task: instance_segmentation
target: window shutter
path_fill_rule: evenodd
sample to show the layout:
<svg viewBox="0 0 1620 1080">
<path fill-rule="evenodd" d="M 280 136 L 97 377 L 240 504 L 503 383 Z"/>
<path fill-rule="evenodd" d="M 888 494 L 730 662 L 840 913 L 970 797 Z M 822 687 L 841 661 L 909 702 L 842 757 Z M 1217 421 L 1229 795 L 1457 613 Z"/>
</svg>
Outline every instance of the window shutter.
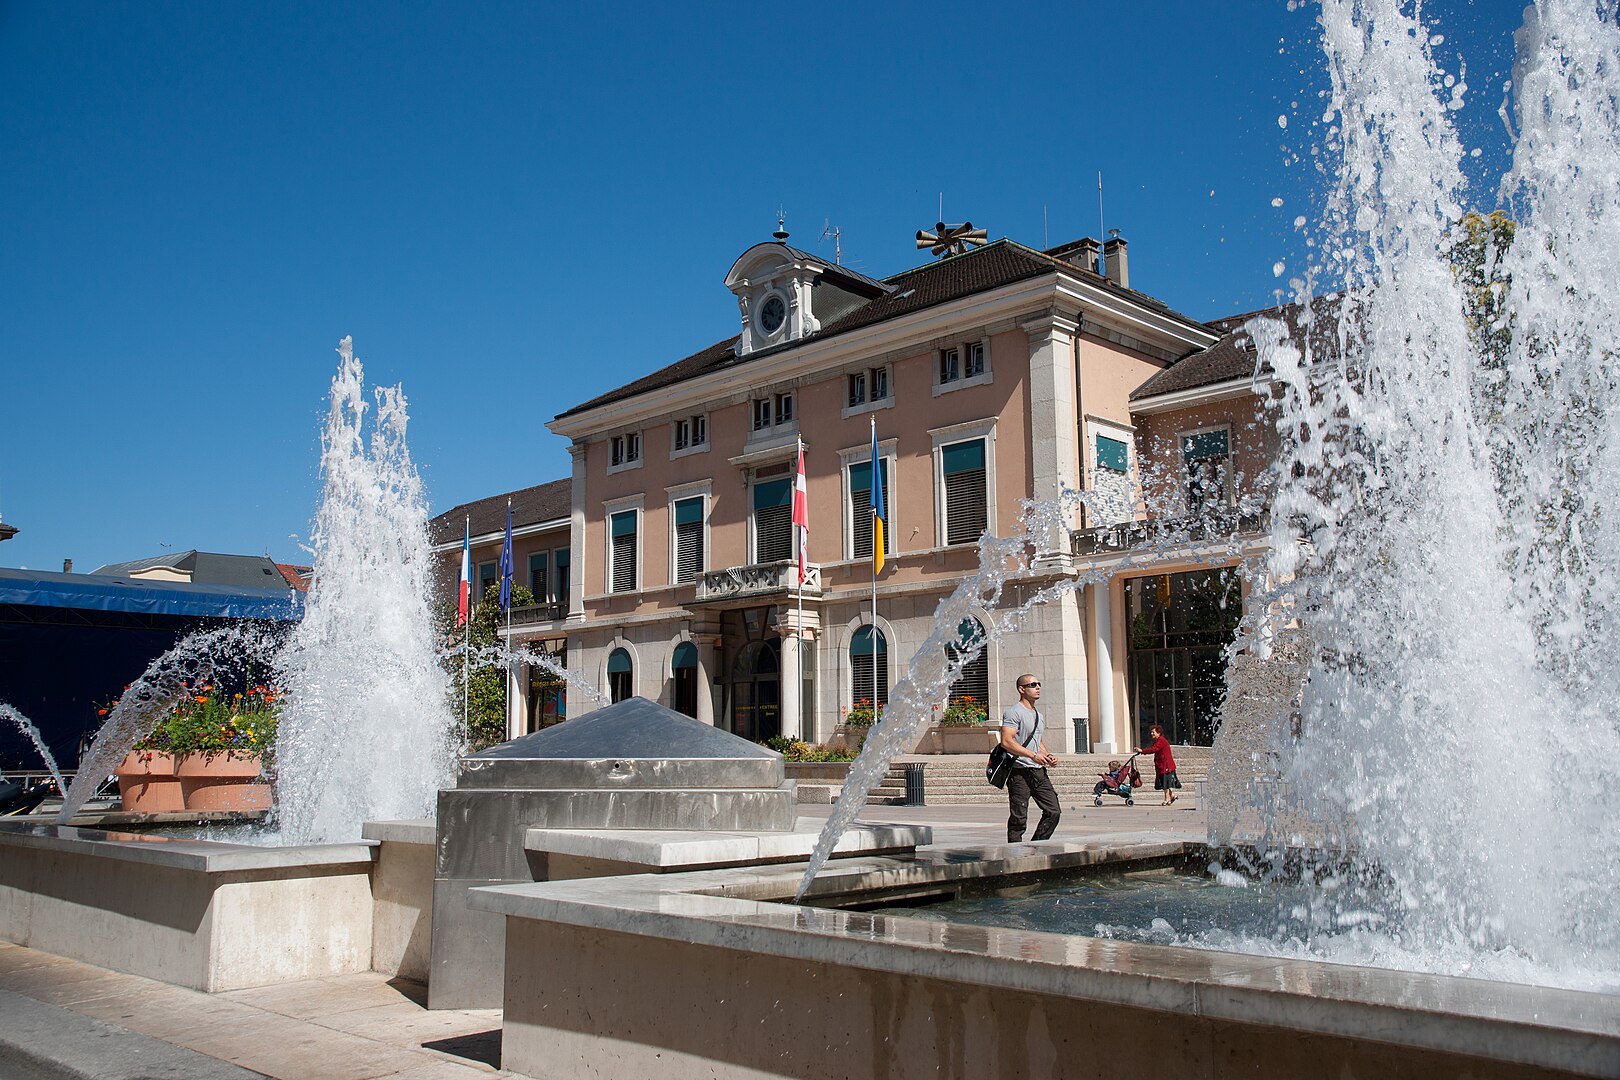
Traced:
<svg viewBox="0 0 1620 1080">
<path fill-rule="evenodd" d="M 976 543 L 988 527 L 984 441 L 979 439 L 967 442 L 947 445 L 942 448 L 946 514 L 946 545 Z"/>
<path fill-rule="evenodd" d="M 1229 455 L 1228 436 L 1225 430 L 1215 430 L 1181 437 L 1184 459 L 1189 461 L 1217 457 L 1225 457 Z"/>
<path fill-rule="evenodd" d="M 848 466 L 850 490 L 852 558 L 870 558 L 872 554 L 871 469 L 869 462 L 853 463 Z M 889 494 L 888 511 L 892 518 L 893 510 L 893 490 L 889 483 L 890 475 L 886 460 L 880 463 L 880 475 L 885 492 Z M 885 539 L 885 555 L 893 552 L 892 538 L 894 523 L 886 518 Z"/>
<path fill-rule="evenodd" d="M 988 650 L 983 649 L 976 658 L 964 666 L 958 678 L 952 685 L 948 693 L 947 704 L 968 698 L 988 711 L 989 697 Z M 987 635 L 977 620 L 970 617 L 959 625 L 957 642 L 947 646 L 947 653 L 953 660 L 958 653 L 967 651 L 964 646 L 986 640 Z"/>
<path fill-rule="evenodd" d="M 676 536 L 676 583 L 685 583 L 695 581 L 703 571 L 703 528 L 702 517 L 703 501 L 700 497 L 676 501 L 675 508 Z"/>
<path fill-rule="evenodd" d="M 756 483 L 753 488 L 755 543 L 755 556 L 758 563 L 782 562 L 792 558 L 792 535 L 791 506 L 793 481 L 788 479 Z"/>
<path fill-rule="evenodd" d="M 1123 441 L 1099 435 L 1097 439 L 1097 463 L 1099 467 L 1123 473 L 1127 471 L 1127 445 Z"/>
<path fill-rule="evenodd" d="M 636 516 L 634 510 L 613 515 L 612 520 L 612 592 L 634 591 L 636 587 Z"/>
</svg>

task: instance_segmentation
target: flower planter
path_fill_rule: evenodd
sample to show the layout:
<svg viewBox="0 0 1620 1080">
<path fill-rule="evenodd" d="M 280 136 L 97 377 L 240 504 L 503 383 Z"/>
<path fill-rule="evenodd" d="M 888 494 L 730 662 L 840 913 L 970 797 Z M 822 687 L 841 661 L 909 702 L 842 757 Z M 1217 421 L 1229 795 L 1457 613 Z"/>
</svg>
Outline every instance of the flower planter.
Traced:
<svg viewBox="0 0 1620 1080">
<path fill-rule="evenodd" d="M 926 740 L 933 753 L 944 754 L 988 754 L 996 742 L 997 732 L 982 724 L 933 724 L 930 729 Z"/>
<path fill-rule="evenodd" d="M 179 811 L 184 809 L 180 778 L 176 772 L 176 761 L 173 755 L 155 751 L 135 751 L 128 754 L 122 763 L 113 771 L 118 780 L 122 809 L 127 812 L 150 813 Z"/>
<path fill-rule="evenodd" d="M 826 744 L 831 748 L 839 748 L 859 752 L 871 728 L 870 726 L 854 726 L 843 724 L 835 726 L 833 734 Z"/>
<path fill-rule="evenodd" d="M 269 810 L 271 803 L 271 785 L 261 780 L 262 759 L 258 753 L 220 752 L 193 752 L 175 756 L 176 768 L 185 810 L 207 810 L 246 811 Z"/>
</svg>

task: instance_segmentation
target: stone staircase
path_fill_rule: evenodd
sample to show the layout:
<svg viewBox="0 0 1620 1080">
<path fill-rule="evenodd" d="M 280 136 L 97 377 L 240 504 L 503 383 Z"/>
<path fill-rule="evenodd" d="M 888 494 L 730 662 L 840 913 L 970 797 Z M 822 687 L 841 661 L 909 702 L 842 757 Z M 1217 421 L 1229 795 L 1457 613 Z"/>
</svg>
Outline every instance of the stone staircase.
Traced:
<svg viewBox="0 0 1620 1080">
<path fill-rule="evenodd" d="M 889 773 L 870 795 L 867 803 L 896 805 L 905 802 L 905 765 L 919 763 L 924 766 L 924 799 L 928 805 L 1006 804 L 1006 793 L 989 785 L 984 778 L 985 755 L 917 755 L 902 758 L 891 764 Z M 1124 760 L 1127 755 L 1059 755 L 1060 764 L 1047 770 L 1064 806 L 1068 807 L 1092 798 L 1092 790 L 1110 759 Z M 1195 781 L 1205 779 L 1213 756 L 1209 747 L 1177 746 L 1172 748 L 1177 764 L 1177 773 L 1186 794 L 1191 794 Z M 1139 797 L 1151 800 L 1159 798 L 1152 786 L 1154 774 L 1151 756 L 1138 756 L 1137 763 L 1144 785 Z"/>
</svg>

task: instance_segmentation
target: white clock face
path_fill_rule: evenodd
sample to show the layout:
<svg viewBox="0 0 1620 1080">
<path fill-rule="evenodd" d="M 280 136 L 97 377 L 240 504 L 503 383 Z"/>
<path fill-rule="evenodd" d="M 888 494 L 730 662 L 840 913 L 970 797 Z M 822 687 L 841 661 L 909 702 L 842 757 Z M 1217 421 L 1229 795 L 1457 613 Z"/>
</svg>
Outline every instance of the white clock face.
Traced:
<svg viewBox="0 0 1620 1080">
<path fill-rule="evenodd" d="M 771 295 L 763 303 L 760 309 L 760 323 L 762 328 L 767 335 L 774 335 L 782 326 L 786 317 L 786 303 L 780 295 Z"/>
</svg>

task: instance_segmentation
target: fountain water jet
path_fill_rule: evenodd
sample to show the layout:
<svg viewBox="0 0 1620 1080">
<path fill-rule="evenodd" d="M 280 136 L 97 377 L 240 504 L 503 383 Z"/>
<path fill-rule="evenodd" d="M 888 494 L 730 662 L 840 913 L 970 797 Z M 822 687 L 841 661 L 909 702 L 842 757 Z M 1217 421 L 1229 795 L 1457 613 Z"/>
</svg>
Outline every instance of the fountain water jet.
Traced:
<svg viewBox="0 0 1620 1080">
<path fill-rule="evenodd" d="M 59 792 L 66 793 L 66 787 L 56 762 L 35 725 L 22 713 L 4 702 L 0 702 L 0 716 L 10 719 L 19 730 L 30 738 L 45 766 L 52 776 Z"/>
</svg>

